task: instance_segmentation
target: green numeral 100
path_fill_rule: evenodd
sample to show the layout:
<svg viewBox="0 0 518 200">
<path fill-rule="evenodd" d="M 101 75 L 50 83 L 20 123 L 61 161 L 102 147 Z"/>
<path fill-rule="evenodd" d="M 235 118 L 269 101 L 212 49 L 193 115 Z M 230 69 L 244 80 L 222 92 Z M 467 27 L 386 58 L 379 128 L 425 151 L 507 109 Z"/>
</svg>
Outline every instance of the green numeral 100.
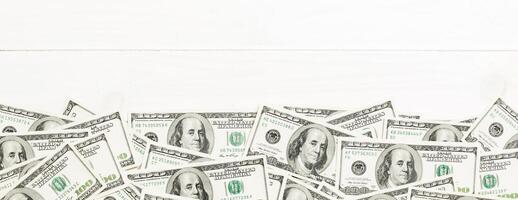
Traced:
<svg viewBox="0 0 518 200">
<path fill-rule="evenodd" d="M 90 187 L 91 187 L 94 182 L 91 180 L 86 181 L 84 184 L 83 184 L 80 186 L 79 187 L 77 190 L 75 190 L 76 195 L 78 196 L 84 192 Z"/>
<path fill-rule="evenodd" d="M 468 193 L 470 193 L 470 188 L 468 187 L 458 187 L 457 190 L 457 192 Z"/>
</svg>

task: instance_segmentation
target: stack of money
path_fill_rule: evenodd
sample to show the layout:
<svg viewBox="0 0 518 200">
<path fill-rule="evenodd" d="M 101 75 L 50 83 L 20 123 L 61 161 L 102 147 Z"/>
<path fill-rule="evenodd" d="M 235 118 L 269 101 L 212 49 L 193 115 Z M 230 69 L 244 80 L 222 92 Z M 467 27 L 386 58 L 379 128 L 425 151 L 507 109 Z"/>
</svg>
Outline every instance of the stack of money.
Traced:
<svg viewBox="0 0 518 200">
<path fill-rule="evenodd" d="M 73 199 L 129 200 L 190 199 L 213 200 L 304 200 L 359 199 L 364 200 L 387 199 L 412 200 L 491 199 L 518 199 L 518 114 L 500 98 L 475 118 L 463 120 L 425 119 L 418 115 L 397 113 L 391 101 L 352 109 L 309 108 L 286 105 L 260 105 L 257 110 L 234 112 L 203 112 L 123 113 L 119 111 L 104 112 L 88 108 L 70 100 L 61 114 L 53 114 L 0 104 L 0 199 L 68 200 Z"/>
</svg>

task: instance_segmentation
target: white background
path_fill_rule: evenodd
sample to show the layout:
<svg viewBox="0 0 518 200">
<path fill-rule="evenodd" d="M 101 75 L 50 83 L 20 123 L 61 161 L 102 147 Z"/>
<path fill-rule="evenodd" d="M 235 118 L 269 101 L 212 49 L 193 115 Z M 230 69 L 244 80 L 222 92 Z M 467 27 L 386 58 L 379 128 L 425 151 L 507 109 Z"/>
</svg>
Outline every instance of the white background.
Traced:
<svg viewBox="0 0 518 200">
<path fill-rule="evenodd" d="M 514 0 L 328 0 L 319 1 L 299 0 L 111 0 L 69 1 L 71 0 L 27 1 L 0 1 L 0 43 L 3 49 L 176 49 L 320 49 L 435 49 L 518 50 L 518 29 L 516 25 L 518 1 Z"/>
<path fill-rule="evenodd" d="M 358 108 L 392 99 L 397 113 L 422 115 L 431 119 L 459 119 L 475 117 L 497 97 L 502 95 L 509 105 L 518 105 L 518 79 L 518 53 L 492 52 L 390 52 L 282 51 L 157 51 L 149 52 L 133 51 L 115 52 L 52 51 L 48 52 L 4 52 L 0 54 L 1 65 L 9 67 L 2 75 L 0 91 L 4 104 L 62 113 L 66 99 L 71 98 L 97 112 L 109 112 L 119 109 L 126 111 L 183 111 L 254 110 L 259 103 L 306 105 L 339 108 Z"/>
<path fill-rule="evenodd" d="M 518 75 L 518 29 L 516 25 L 518 1 L 492 0 L 374 1 L 280 1 L 276 0 L 250 1 L 225 0 L 211 1 L 158 1 L 4 1 L 0 3 L 0 64 L 2 70 L 0 103 L 39 111 L 59 113 L 63 111 L 66 100 L 72 99 L 98 112 L 110 112 L 114 110 L 148 111 L 231 110 L 254 110 L 259 103 L 289 104 L 341 108 L 358 108 L 392 99 L 397 113 L 422 115 L 431 119 L 462 119 L 476 116 L 498 96 L 518 108 Z"/>
</svg>

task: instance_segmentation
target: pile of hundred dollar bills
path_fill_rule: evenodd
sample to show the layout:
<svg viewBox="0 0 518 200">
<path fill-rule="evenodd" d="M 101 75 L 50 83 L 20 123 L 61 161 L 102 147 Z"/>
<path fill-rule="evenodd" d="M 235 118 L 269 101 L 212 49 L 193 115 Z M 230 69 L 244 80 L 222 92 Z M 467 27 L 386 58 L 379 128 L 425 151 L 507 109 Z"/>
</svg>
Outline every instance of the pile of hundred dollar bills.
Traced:
<svg viewBox="0 0 518 200">
<path fill-rule="evenodd" d="M 92 110 L 70 100 L 62 116 L 0 104 L 0 198 L 4 200 L 19 199 L 45 200 L 96 199 L 106 200 L 169 199 L 235 200 L 387 199 L 423 200 L 488 199 L 518 198 L 518 114 L 501 99 L 497 99 L 482 113 L 472 113 L 476 118 L 461 120 L 426 120 L 418 116 L 398 113 L 390 101 L 354 110 L 340 110 L 274 105 L 260 105 L 257 110 L 238 112 L 190 112 L 130 113 L 114 112 L 101 114 L 99 110 Z"/>
</svg>

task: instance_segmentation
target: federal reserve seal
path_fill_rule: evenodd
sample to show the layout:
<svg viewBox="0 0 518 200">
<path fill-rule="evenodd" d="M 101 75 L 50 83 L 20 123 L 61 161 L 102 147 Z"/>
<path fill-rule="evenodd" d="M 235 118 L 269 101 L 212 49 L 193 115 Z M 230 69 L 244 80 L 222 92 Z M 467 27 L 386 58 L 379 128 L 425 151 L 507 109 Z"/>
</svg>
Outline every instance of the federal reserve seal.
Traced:
<svg viewBox="0 0 518 200">
<path fill-rule="evenodd" d="M 452 173 L 452 167 L 448 165 L 442 164 L 438 166 L 437 165 L 435 172 L 436 177 L 438 177 L 450 174 Z"/>
<path fill-rule="evenodd" d="M 503 127 L 502 124 L 498 123 L 499 122 L 495 122 L 493 123 L 489 126 L 489 130 L 488 130 L 490 135 L 494 137 L 498 137 L 502 135 L 504 130 L 503 131 Z"/>
<path fill-rule="evenodd" d="M 268 130 L 265 136 L 266 141 L 271 144 L 275 144 L 279 142 L 281 137 L 280 134 L 280 132 L 274 129 L 270 129 L 272 130 Z"/>
<path fill-rule="evenodd" d="M 354 174 L 360 176 L 358 175 L 363 175 L 366 171 L 366 164 L 362 161 L 359 160 L 354 162 L 353 163 L 351 167 L 351 169 Z"/>
<path fill-rule="evenodd" d="M 491 189 L 495 187 L 498 183 L 497 177 L 491 174 L 487 174 L 489 175 L 485 175 L 482 179 L 482 184 L 485 189 Z"/>
</svg>

